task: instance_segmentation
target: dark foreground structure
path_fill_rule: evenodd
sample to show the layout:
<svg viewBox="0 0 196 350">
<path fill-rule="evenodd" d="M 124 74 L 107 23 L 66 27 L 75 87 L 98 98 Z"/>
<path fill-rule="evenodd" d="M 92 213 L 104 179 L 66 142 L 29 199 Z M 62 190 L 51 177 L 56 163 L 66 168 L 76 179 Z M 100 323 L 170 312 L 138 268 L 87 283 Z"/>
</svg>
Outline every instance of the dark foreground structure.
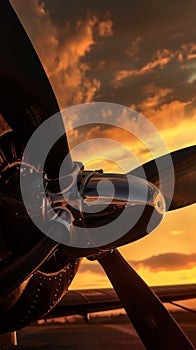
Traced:
<svg viewBox="0 0 196 350">
<path fill-rule="evenodd" d="M 138 336 L 133 327 L 130 327 L 129 321 L 116 319 L 104 320 L 96 321 L 92 320 L 89 325 L 82 323 L 52 324 L 35 325 L 27 328 L 19 332 L 19 337 L 20 350 L 77 350 L 81 349 L 90 350 L 99 350 L 103 349 L 112 350 L 144 350 L 145 348 Z M 184 313 L 178 312 L 180 313 L 175 313 L 175 318 L 189 337 L 195 347 L 196 345 L 196 314 Z"/>
</svg>

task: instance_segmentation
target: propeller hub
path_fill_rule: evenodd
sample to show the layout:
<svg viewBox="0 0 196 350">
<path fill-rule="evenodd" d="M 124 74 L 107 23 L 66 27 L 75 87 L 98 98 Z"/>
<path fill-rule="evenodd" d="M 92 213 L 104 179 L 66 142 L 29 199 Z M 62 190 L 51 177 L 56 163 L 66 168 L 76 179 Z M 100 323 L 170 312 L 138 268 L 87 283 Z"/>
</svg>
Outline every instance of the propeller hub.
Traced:
<svg viewBox="0 0 196 350">
<path fill-rule="evenodd" d="M 103 170 L 97 171 L 84 171 L 82 164 L 75 163 L 73 174 L 67 175 L 63 178 L 52 180 L 48 180 L 45 176 L 45 212 L 44 216 L 45 220 L 53 221 L 59 224 L 53 226 L 56 228 L 48 230 L 44 226 L 44 233 L 55 241 L 65 245 L 72 250 L 76 250 L 76 255 L 85 256 L 96 254 L 101 250 L 106 250 L 115 248 L 122 245 L 130 243 L 141 238 L 149 233 L 158 226 L 164 215 L 165 211 L 165 202 L 163 196 L 156 186 L 145 180 L 130 175 L 110 174 L 103 174 Z"/>
</svg>

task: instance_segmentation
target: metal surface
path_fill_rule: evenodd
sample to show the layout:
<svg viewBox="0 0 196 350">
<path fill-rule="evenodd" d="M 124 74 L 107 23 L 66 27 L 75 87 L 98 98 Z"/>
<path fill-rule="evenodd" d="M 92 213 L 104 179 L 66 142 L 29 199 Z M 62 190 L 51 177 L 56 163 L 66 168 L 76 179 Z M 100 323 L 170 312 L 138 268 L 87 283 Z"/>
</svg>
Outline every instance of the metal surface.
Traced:
<svg viewBox="0 0 196 350">
<path fill-rule="evenodd" d="M 172 210 L 176 209 L 195 203 L 196 199 L 196 188 L 195 184 L 196 174 L 196 146 L 193 146 L 182 149 L 173 152 L 169 155 L 165 155 L 156 159 L 146 163 L 139 167 L 129 172 L 128 174 L 136 176 L 143 177 L 145 172 L 146 179 L 154 184 L 158 187 L 160 186 L 159 179 L 159 175 L 156 164 L 158 164 L 162 172 L 164 179 L 164 183 L 162 183 L 162 193 L 166 201 L 166 206 L 167 210 Z M 168 184 L 170 181 L 169 175 L 171 171 L 165 166 L 165 162 L 167 165 L 167 157 L 171 157 L 173 162 L 175 177 L 175 184 L 173 198 L 172 194 L 167 192 Z"/>
<path fill-rule="evenodd" d="M 114 289 L 110 288 L 104 288 L 100 289 L 95 289 L 73 290 L 69 290 L 63 298 L 59 303 L 47 316 L 47 318 L 53 317 L 70 315 L 95 312 L 109 310 L 118 309 L 123 307 Z M 196 298 L 196 284 L 184 284 L 180 285 L 156 286 L 151 286 L 150 288 L 159 298 L 163 302 L 168 302 L 180 300 Z"/>
</svg>

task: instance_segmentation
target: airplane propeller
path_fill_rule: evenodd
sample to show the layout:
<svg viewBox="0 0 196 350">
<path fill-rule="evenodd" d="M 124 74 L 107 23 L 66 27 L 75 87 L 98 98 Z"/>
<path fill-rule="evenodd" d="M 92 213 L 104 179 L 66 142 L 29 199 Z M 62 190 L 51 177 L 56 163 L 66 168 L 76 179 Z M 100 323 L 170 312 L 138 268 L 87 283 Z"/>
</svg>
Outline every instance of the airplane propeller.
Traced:
<svg viewBox="0 0 196 350">
<path fill-rule="evenodd" d="M 18 132 L 31 135 L 41 123 L 54 114 L 60 112 L 53 92 L 47 77 L 39 60 L 20 22 L 8 1 L 1 0 L 0 7 L 0 40 L 1 44 L 0 67 L 1 83 L 0 87 L 1 113 L 14 132 Z M 128 315 L 147 349 L 156 349 L 177 348 L 183 350 L 193 349 L 192 345 L 159 300 L 152 292 L 145 283 L 126 262 L 115 248 L 121 245 L 129 243 L 148 233 L 147 222 L 143 224 L 139 222 L 140 226 L 135 226 L 134 237 L 132 230 L 126 235 L 102 247 L 78 250 L 80 256 L 89 256 L 99 261 L 113 285 Z M 50 256 L 59 244 L 42 235 L 40 239 L 36 244 L 31 244 L 26 251 L 22 251 L 2 261 L 0 265 L 0 279 L 6 280 L 6 275 L 10 278 L 3 293 L 7 293 L 15 287 L 26 278 Z M 102 209 L 95 214 L 89 213 L 84 215 L 79 209 L 72 211 L 75 221 L 81 222 L 85 229 L 91 232 L 91 228 L 97 226 L 100 220 L 106 220 L 108 214 L 116 218 L 121 210 L 114 211 L 115 206 L 130 205 L 129 196 L 124 196 L 126 185 L 125 175 L 113 174 L 112 181 L 117 193 L 114 203 L 105 209 L 101 207 L 101 200 L 95 190 L 100 179 L 107 180 L 108 174 L 92 173 L 87 182 L 78 181 L 84 196 L 84 205 L 86 201 L 90 207 L 90 194 L 94 195 Z M 174 163 L 175 179 L 175 190 L 171 205 L 167 203 L 171 200 L 169 193 L 164 193 L 164 183 L 162 195 L 158 190 L 159 195 L 165 197 L 167 210 L 176 209 L 196 202 L 196 196 L 194 184 L 195 170 L 195 147 L 190 147 L 170 154 Z M 65 175 L 72 173 L 73 163 L 69 153 L 69 148 L 65 134 L 54 146 L 49 154 L 44 169 L 49 179 L 56 181 L 62 161 L 67 156 Z M 159 187 L 159 180 L 155 160 L 143 165 L 147 180 L 151 183 Z M 16 210 L 15 194 L 9 195 L 1 191 L 2 202 Z M 0 168 L 2 177 L 7 185 L 13 175 L 10 171 L 10 167 L 3 162 Z M 140 177 L 138 181 L 148 189 L 150 184 L 141 178 L 141 167 L 132 171 L 127 175 Z M 47 138 L 65 127 L 60 120 L 55 130 L 50 130 Z M 24 267 L 25 273 L 17 278 L 15 273 Z M 164 165 L 165 155 L 158 160 Z M 29 169 L 37 166 L 32 160 Z M 19 225 L 18 232 L 23 229 L 21 221 Z M 150 206 L 157 210 L 157 203 Z M 152 185 L 155 194 L 158 188 Z M 88 177 L 87 173 L 83 172 L 84 178 Z M 164 169 L 167 182 L 167 169 Z M 14 280 L 10 279 L 14 272 Z M 163 210 L 159 216 L 163 217 Z M 19 237 L 12 237 L 16 241 Z M 16 158 L 13 163 L 14 170 Z M 141 217 L 145 220 L 145 214 Z M 161 222 L 159 217 L 157 223 Z M 74 219 L 72 224 L 74 228 Z"/>
<path fill-rule="evenodd" d="M 164 196 L 166 203 L 166 210 L 172 210 L 180 208 L 195 203 L 196 199 L 196 185 L 195 187 L 196 169 L 195 165 L 196 163 L 196 146 L 192 146 L 172 152 L 168 155 L 162 156 L 154 160 L 152 160 L 133 170 L 128 173 L 130 175 L 138 176 L 143 179 L 144 173 L 146 179 L 155 185 L 159 188 L 160 186 L 160 182 L 157 164 L 164 180 L 164 183 L 161 183 L 161 191 Z M 169 157 L 171 157 L 173 165 L 175 178 L 174 183 L 174 192 L 171 198 L 171 194 L 168 191 L 168 184 L 172 180 L 169 178 L 170 170 L 167 166 Z"/>
<path fill-rule="evenodd" d="M 120 253 L 116 250 L 115 250 L 97 259 L 105 271 L 113 286 L 128 316 L 135 328 L 147 350 L 168 349 L 183 349 L 185 350 L 194 349 L 189 340 L 180 328 L 159 299 L 141 278 L 124 259 Z"/>
</svg>

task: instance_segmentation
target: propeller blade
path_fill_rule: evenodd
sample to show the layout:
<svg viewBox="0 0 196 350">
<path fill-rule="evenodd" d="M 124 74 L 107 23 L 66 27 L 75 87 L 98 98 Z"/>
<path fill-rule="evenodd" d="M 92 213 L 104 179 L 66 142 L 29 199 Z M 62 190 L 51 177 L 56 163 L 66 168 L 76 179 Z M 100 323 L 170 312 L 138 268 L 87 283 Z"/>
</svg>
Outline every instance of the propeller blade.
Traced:
<svg viewBox="0 0 196 350">
<path fill-rule="evenodd" d="M 151 290 L 139 276 L 124 259 L 120 253 L 116 250 L 115 250 L 97 259 L 105 271 L 130 319 L 147 349 L 152 350 L 178 349 L 185 350 L 193 350 L 194 348 L 183 332 L 155 294 Z"/>
<path fill-rule="evenodd" d="M 9 125 L 14 131 L 21 130 L 25 130 L 32 134 L 37 127 L 44 121 L 59 111 L 59 117 L 56 123 L 56 130 L 47 130 L 47 134 L 43 137 L 51 138 L 49 133 L 59 135 L 59 131 L 64 133 L 64 128 L 58 105 L 53 91 L 40 61 L 26 33 L 8 0 L 2 0 L 0 3 L 0 43 L 1 47 L 0 64 L 0 77 L 1 81 L 0 88 L 0 112 Z M 58 176 L 59 167 L 69 150 L 66 137 L 65 135 L 59 139 L 52 151 L 49 153 L 45 168 L 49 177 L 54 178 Z M 71 158 L 68 154 L 66 165 L 68 174 L 71 170 L 73 166 Z"/>
<path fill-rule="evenodd" d="M 156 164 L 158 164 L 161 175 L 164 179 L 164 183 L 161 183 L 161 192 L 165 198 L 166 204 L 166 210 L 172 210 L 177 209 L 185 206 L 190 205 L 196 202 L 196 146 L 191 146 L 186 148 L 175 151 L 169 154 L 150 161 L 135 169 L 129 172 L 128 174 L 140 177 L 146 176 L 146 179 L 150 182 L 154 184 L 158 187 L 160 187 L 158 170 Z M 169 188 L 168 184 L 170 183 L 170 171 L 167 167 L 169 157 L 171 157 L 173 162 L 174 172 L 175 176 L 175 180 L 173 198 L 171 198 L 171 193 L 169 193 Z"/>
</svg>

